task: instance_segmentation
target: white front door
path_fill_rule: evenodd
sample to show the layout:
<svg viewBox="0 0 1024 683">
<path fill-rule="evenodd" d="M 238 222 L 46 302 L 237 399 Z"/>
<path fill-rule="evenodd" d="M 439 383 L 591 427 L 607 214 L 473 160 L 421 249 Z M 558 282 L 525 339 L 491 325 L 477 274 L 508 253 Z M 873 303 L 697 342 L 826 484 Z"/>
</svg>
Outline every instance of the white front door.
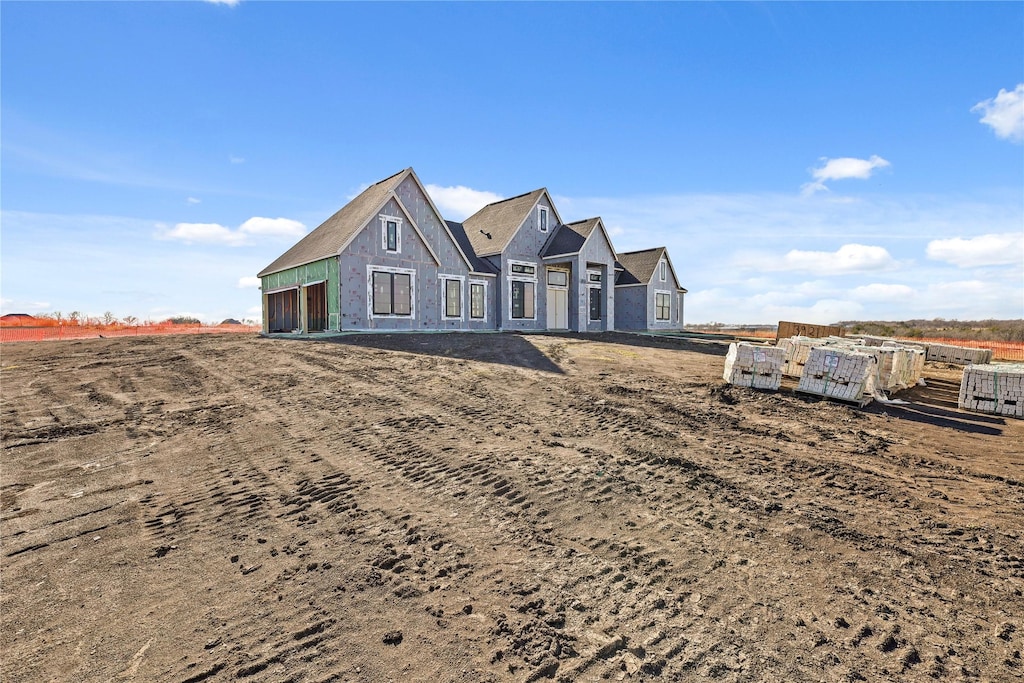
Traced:
<svg viewBox="0 0 1024 683">
<path fill-rule="evenodd" d="M 547 325 L 548 329 L 568 329 L 568 290 L 564 288 L 548 287 L 547 292 Z"/>
</svg>

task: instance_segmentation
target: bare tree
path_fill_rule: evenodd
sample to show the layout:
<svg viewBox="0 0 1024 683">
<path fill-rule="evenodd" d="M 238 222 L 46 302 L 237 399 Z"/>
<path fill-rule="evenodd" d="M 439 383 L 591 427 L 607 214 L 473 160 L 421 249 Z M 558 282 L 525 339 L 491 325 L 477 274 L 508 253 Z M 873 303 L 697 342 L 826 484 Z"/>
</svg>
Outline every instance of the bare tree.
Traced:
<svg viewBox="0 0 1024 683">
<path fill-rule="evenodd" d="M 123 320 L 126 325 L 131 326 L 135 326 L 138 322 L 138 317 L 131 315 L 127 315 L 129 316 L 125 316 Z"/>
<path fill-rule="evenodd" d="M 115 322 L 117 319 L 112 312 L 108 311 L 103 314 L 103 323 L 108 326 Z"/>
</svg>

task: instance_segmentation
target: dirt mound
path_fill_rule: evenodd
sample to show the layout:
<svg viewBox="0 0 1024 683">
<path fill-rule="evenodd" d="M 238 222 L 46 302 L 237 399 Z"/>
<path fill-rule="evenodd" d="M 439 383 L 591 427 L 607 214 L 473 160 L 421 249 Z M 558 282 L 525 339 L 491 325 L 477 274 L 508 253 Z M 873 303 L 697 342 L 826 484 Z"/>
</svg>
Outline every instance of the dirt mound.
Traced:
<svg viewBox="0 0 1024 683">
<path fill-rule="evenodd" d="M 1020 678 L 1024 604 L 1024 454 L 1024 423 L 957 411 L 948 404 L 954 370 L 932 369 L 928 387 L 914 388 L 909 405 L 858 409 L 783 392 L 770 394 L 723 385 L 721 344 L 611 336 L 434 335 L 368 336 L 333 344 L 223 335 L 84 340 L 5 346 L 2 373 L 3 476 L 0 503 L 4 582 L 0 635 L 5 681 L 71 680 L 248 681 L 827 680 L 1015 680 Z"/>
</svg>

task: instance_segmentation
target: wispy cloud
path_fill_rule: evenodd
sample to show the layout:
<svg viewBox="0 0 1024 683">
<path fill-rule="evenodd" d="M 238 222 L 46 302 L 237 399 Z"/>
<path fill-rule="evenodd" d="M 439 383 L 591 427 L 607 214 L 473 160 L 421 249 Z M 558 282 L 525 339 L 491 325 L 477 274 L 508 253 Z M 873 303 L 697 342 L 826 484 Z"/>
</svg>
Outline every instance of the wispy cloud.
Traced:
<svg viewBox="0 0 1024 683">
<path fill-rule="evenodd" d="M 160 225 L 154 235 L 155 239 L 180 241 L 189 244 L 213 244 L 233 247 L 253 244 L 256 237 L 298 238 L 305 234 L 306 229 L 303 224 L 293 219 L 254 217 L 244 222 L 237 230 L 215 223 L 178 223 L 172 228 Z"/>
<path fill-rule="evenodd" d="M 239 278 L 237 286 L 239 288 L 259 288 L 261 285 L 261 281 L 259 277 L 253 276 L 247 276 Z"/>
<path fill-rule="evenodd" d="M 203 0 L 211 4 L 224 5 L 232 7 L 237 6 L 241 0 Z"/>
<path fill-rule="evenodd" d="M 869 179 L 876 169 L 889 167 L 891 163 L 877 155 L 873 155 L 868 159 L 846 157 L 831 159 L 825 157 L 821 158 L 822 165 L 811 170 L 813 180 L 803 185 L 801 189 L 806 196 L 819 191 L 828 191 L 825 181 L 831 181 L 849 179 Z"/>
<path fill-rule="evenodd" d="M 740 268 L 762 272 L 805 272 L 821 276 L 843 275 L 888 270 L 896 267 L 897 263 L 885 247 L 856 244 L 846 244 L 833 251 L 814 251 L 793 249 L 781 256 L 764 252 L 747 252 L 738 254 L 735 263 Z"/>
<path fill-rule="evenodd" d="M 445 218 L 452 219 L 460 221 L 475 213 L 486 205 L 504 198 L 493 192 L 473 189 L 465 186 L 441 186 L 429 184 L 425 186 L 427 191 Z"/>
<path fill-rule="evenodd" d="M 1024 263 L 1024 236 L 1020 233 L 1004 233 L 1002 234 L 988 234 L 970 238 L 959 238 L 933 240 L 926 246 L 926 254 L 930 259 L 948 262 L 962 268 Z"/>
<path fill-rule="evenodd" d="M 1012 92 L 1001 88 L 996 96 L 978 103 L 970 111 L 979 112 L 983 114 L 980 122 L 991 127 L 997 137 L 1015 142 L 1024 142 L 1024 83 L 1020 83 Z"/>
<path fill-rule="evenodd" d="M 299 238 L 305 235 L 307 227 L 295 219 L 254 217 L 247 220 L 240 226 L 239 230 L 242 234 L 265 236 L 273 236 Z"/>
<path fill-rule="evenodd" d="M 195 205 L 201 203 L 201 199 L 194 197 L 189 196 L 186 200 L 186 203 L 190 205 Z"/>
<path fill-rule="evenodd" d="M 229 155 L 229 162 L 232 164 L 244 164 L 247 160 L 243 157 L 234 155 Z"/>
</svg>

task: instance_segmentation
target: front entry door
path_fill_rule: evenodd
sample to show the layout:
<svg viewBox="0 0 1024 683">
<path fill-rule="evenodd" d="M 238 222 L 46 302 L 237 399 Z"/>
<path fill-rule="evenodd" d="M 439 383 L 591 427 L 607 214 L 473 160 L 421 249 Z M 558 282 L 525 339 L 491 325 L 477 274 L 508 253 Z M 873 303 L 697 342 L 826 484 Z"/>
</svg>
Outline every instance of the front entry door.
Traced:
<svg viewBox="0 0 1024 683">
<path fill-rule="evenodd" d="M 568 290 L 563 288 L 549 287 L 547 291 L 547 323 L 548 329 L 568 329 Z"/>
<path fill-rule="evenodd" d="M 563 330 L 569 328 L 568 313 L 568 299 L 569 271 L 561 268 L 552 268 L 547 271 L 547 329 Z"/>
</svg>

